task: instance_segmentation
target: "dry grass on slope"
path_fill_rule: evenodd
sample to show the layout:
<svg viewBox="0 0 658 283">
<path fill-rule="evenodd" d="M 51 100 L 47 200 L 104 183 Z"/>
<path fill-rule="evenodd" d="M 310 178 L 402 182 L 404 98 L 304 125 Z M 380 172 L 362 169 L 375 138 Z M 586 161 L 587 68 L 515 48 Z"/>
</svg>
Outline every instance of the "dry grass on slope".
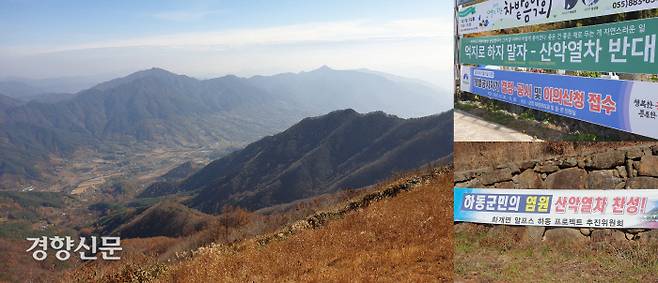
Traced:
<svg viewBox="0 0 658 283">
<path fill-rule="evenodd" d="M 464 222 L 455 228 L 455 256 L 454 260 L 456 281 L 461 282 L 658 282 L 658 242 L 652 241 L 641 242 L 619 241 L 608 239 L 597 242 L 558 241 L 533 243 L 520 240 L 518 232 L 526 227 L 498 226 L 491 228 L 487 225 L 478 225 Z"/>
<path fill-rule="evenodd" d="M 240 245 L 228 246 L 219 245 L 200 249 L 195 256 L 171 267 L 159 280 L 182 282 L 251 282 L 324 281 L 335 282 L 358 281 L 424 282 L 431 281 L 452 281 L 453 240 L 452 235 L 452 173 L 444 173 L 435 175 L 410 191 L 402 191 L 396 197 L 378 201 L 368 206 L 346 214 L 320 228 L 300 230 L 283 239 L 277 239 L 261 246 L 255 239 Z"/>
</svg>

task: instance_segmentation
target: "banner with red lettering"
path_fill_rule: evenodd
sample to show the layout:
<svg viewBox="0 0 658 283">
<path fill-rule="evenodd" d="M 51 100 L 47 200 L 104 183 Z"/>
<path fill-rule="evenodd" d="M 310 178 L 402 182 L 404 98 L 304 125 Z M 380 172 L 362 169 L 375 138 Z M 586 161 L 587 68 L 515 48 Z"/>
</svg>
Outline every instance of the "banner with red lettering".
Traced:
<svg viewBox="0 0 658 283">
<path fill-rule="evenodd" d="M 658 190 L 534 190 L 454 188 L 454 221 L 512 225 L 537 226 L 553 226 L 583 228 L 637 228 L 654 229 L 658 228 Z"/>
</svg>

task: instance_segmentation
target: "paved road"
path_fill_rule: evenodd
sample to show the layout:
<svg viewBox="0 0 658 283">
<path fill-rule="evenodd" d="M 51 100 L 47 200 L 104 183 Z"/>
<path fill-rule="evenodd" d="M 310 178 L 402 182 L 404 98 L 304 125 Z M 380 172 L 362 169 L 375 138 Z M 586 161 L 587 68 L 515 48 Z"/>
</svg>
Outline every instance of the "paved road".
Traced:
<svg viewBox="0 0 658 283">
<path fill-rule="evenodd" d="M 454 126 L 455 142 L 477 142 L 481 141 L 504 142 L 537 141 L 542 141 L 525 134 L 498 124 L 485 121 L 480 118 L 458 110 L 454 110 Z"/>
</svg>

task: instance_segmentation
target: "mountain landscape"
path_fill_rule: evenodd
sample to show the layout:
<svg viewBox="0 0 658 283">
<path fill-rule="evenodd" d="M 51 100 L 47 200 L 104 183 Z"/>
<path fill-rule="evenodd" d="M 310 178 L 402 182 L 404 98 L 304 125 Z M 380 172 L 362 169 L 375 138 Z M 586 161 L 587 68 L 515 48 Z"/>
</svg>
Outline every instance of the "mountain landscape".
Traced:
<svg viewBox="0 0 658 283">
<path fill-rule="evenodd" d="M 41 78 L 29 78 L 12 76 L 0 78 L 0 93 L 6 93 L 19 100 L 26 102 L 33 100 L 38 100 L 48 98 L 51 100 L 59 94 L 65 94 L 69 97 L 82 90 L 88 89 L 101 82 L 117 76 L 108 74 L 100 74 L 98 75 L 72 76 Z M 65 97 L 60 97 L 53 100 L 58 100 Z"/>
<path fill-rule="evenodd" d="M 397 280 L 426 281 L 450 281 L 451 189 L 454 89 L 449 14 L 435 16 L 444 9 L 438 4 L 366 1 L 323 2 L 167 1 L 66 1 L 55 4 L 27 0 L 0 3 L 0 229 L 0 282 L 328 282 Z"/>
<path fill-rule="evenodd" d="M 181 191 L 198 191 L 197 195 L 188 202 L 190 206 L 208 213 L 219 213 L 224 205 L 234 205 L 252 210 L 350 188 L 357 188 L 370 185 L 389 177 L 396 172 L 404 172 L 439 160 L 452 153 L 452 133 L 451 112 L 422 118 L 405 119 L 379 112 L 360 114 L 350 109 L 330 113 L 324 116 L 305 119 L 282 133 L 265 138 L 210 164 L 181 183 Z"/>
<path fill-rule="evenodd" d="M 18 100 L 14 98 L 4 95 L 0 94 L 0 111 L 3 111 L 10 108 L 15 107 L 21 104 L 21 101 Z"/>
<path fill-rule="evenodd" d="M 15 99 L 20 100 L 25 100 L 29 97 L 42 93 L 47 92 L 42 89 L 20 81 L 14 80 L 4 80 L 0 82 L 0 93 L 4 93 Z"/>
<path fill-rule="evenodd" d="M 29 268 L 30 278 L 52 278 L 52 271 L 87 265 L 83 263 L 37 262 L 25 260 L 24 238 L 36 235 L 118 235 L 127 241 L 125 257 L 131 258 L 145 249 L 157 248 L 160 258 L 173 259 L 186 252 L 214 243 L 232 243 L 265 234 L 366 192 L 384 190 L 364 198 L 365 203 L 391 192 L 380 184 L 397 183 L 395 178 L 423 168 L 434 168 L 451 163 L 453 132 L 452 111 L 444 107 L 436 89 L 424 83 L 366 70 L 341 71 L 323 67 L 313 71 L 246 78 L 231 76 L 201 80 L 155 68 L 98 84 L 86 90 L 57 97 L 44 94 L 54 100 L 17 98 L 13 95 L 0 94 L 0 243 L 8 252 L 0 257 L 0 266 L 14 272 L 0 275 L 0 280 L 17 281 Z M 419 185 L 418 180 L 410 179 L 408 184 Z M 137 258 L 152 260 L 141 253 Z"/>
<path fill-rule="evenodd" d="M 101 166 L 110 167 L 117 160 L 123 160 L 134 153 L 152 150 L 168 151 L 186 148 L 187 159 L 206 162 L 267 135 L 279 132 L 305 117 L 324 114 L 337 109 L 352 108 L 361 113 L 378 110 L 404 117 L 434 114 L 443 106 L 435 90 L 424 85 L 391 80 L 379 75 L 358 71 L 341 71 L 323 67 L 314 71 L 247 78 L 228 76 L 214 79 L 200 80 L 155 68 L 134 73 L 128 76 L 105 82 L 75 94 L 67 99 L 51 103 L 36 101 L 24 102 L 4 97 L 0 101 L 0 188 L 14 190 L 33 185 L 39 190 L 76 190 L 81 184 L 97 175 L 111 176 L 126 175 L 120 170 L 97 169 Z M 133 170 L 146 174 L 144 160 L 133 160 Z M 85 170 L 71 171 L 63 163 L 72 163 Z M 61 175 L 86 176 L 63 181 Z M 149 160 L 149 163 L 163 163 L 165 160 Z M 79 171 L 96 173 L 86 175 Z M 180 159 L 182 163 L 190 160 Z"/>
<path fill-rule="evenodd" d="M 42 268 L 27 269 L 26 265 L 12 261 L 0 261 L 0 266 L 7 265 L 17 270 L 23 270 L 23 274 L 0 274 L 0 278 L 40 281 L 70 281 L 70 277 L 80 282 L 197 282 L 218 281 L 222 282 L 299 281 L 373 281 L 384 278 L 399 281 L 437 282 L 451 281 L 453 245 L 452 234 L 452 170 L 445 167 L 428 167 L 401 174 L 391 180 L 348 193 L 342 192 L 309 199 L 290 208 L 264 214 L 238 210 L 228 210 L 218 216 L 207 216 L 170 202 L 154 206 L 141 217 L 120 228 L 123 249 L 120 261 L 89 261 L 58 272 L 45 273 Z M 175 228 L 185 233 L 135 238 L 122 236 L 138 232 L 141 227 L 148 227 L 154 231 L 170 233 Z M 20 258 L 24 250 L 10 248 L 10 259 Z M 149 221 L 148 217 L 172 217 L 166 224 L 161 221 Z M 148 226 L 148 223 L 163 223 L 158 227 Z M 205 227 L 195 233 L 191 227 Z"/>
<path fill-rule="evenodd" d="M 228 209 L 237 207 L 251 211 L 256 211 L 294 203 L 317 197 L 365 187 L 384 181 L 398 174 L 426 166 L 446 165 L 451 162 L 453 132 L 451 119 L 452 111 L 426 117 L 405 119 L 379 112 L 361 114 L 349 109 L 336 111 L 322 116 L 307 118 L 281 133 L 264 138 L 196 170 L 191 170 L 193 164 L 185 163 L 161 176 L 137 197 L 143 204 L 129 204 L 124 208 L 114 207 L 114 213 L 108 213 L 95 225 L 106 234 L 118 234 L 131 237 L 172 236 L 189 233 L 191 223 L 207 223 L 198 221 L 173 219 L 206 219 L 211 215 L 220 215 Z M 158 227 L 158 229 L 139 229 L 139 227 Z M 165 224 L 161 219 L 170 219 Z"/>
</svg>

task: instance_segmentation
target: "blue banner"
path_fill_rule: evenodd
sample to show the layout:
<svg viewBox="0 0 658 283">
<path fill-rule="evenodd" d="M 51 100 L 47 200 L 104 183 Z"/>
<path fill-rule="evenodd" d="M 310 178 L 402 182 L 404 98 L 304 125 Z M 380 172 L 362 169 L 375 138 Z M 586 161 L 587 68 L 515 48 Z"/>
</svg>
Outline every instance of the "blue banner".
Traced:
<svg viewBox="0 0 658 283">
<path fill-rule="evenodd" d="M 454 221 L 493 224 L 536 226 L 587 227 L 594 228 L 635 228 L 654 229 L 658 228 L 658 190 L 535 190 L 501 189 L 454 188 Z"/>
<path fill-rule="evenodd" d="M 575 119 L 623 131 L 629 132 L 654 138 L 658 138 L 658 95 L 656 91 L 658 84 L 645 82 L 591 78 L 524 72 L 497 70 L 478 67 L 462 66 L 461 90 L 489 98 L 545 112 Z"/>
</svg>

